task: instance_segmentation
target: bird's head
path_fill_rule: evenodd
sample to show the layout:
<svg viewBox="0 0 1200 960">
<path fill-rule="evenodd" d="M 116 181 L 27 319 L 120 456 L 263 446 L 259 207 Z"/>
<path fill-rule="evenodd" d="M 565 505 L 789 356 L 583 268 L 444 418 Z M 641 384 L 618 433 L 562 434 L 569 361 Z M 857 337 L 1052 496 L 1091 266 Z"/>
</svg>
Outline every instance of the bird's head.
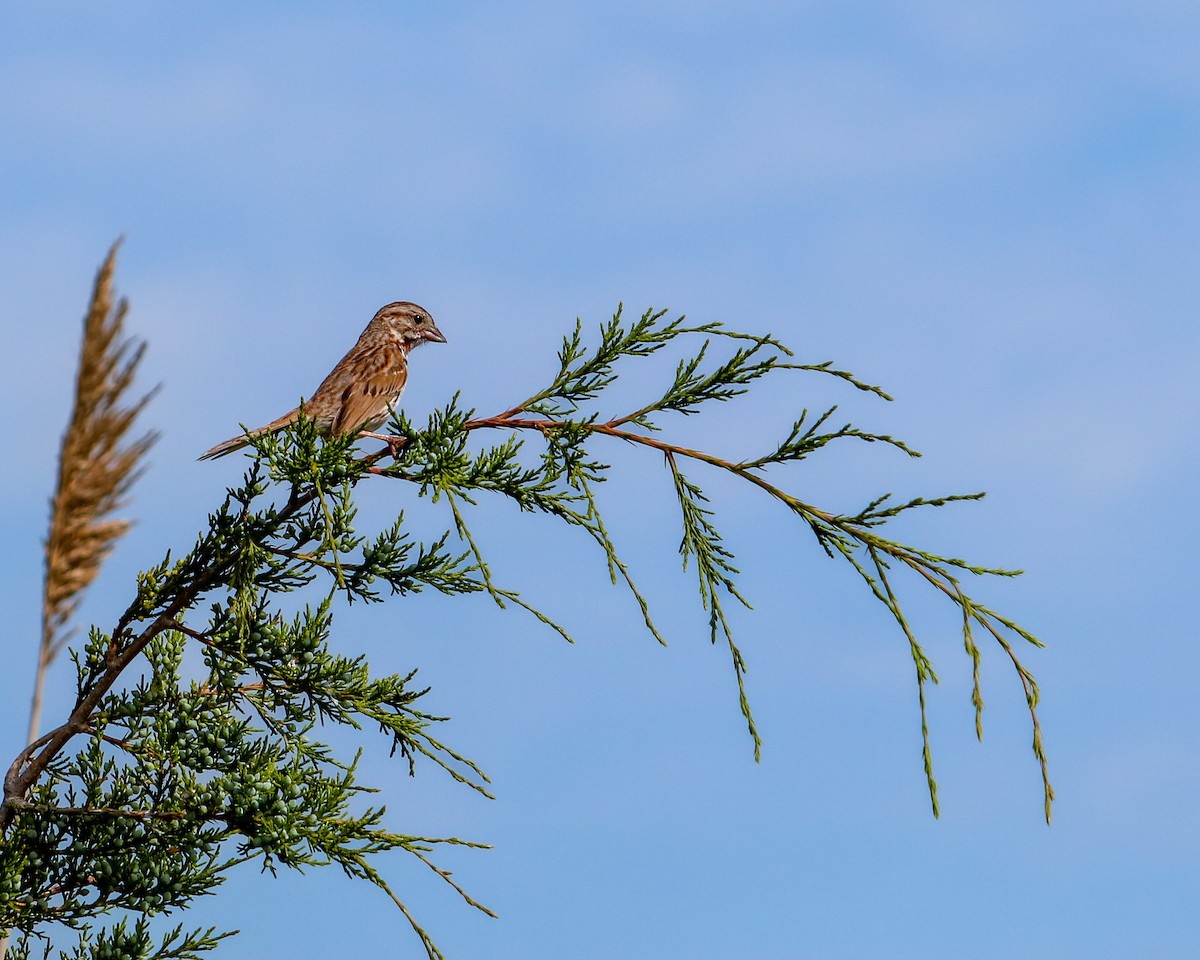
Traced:
<svg viewBox="0 0 1200 960">
<path fill-rule="evenodd" d="M 371 325 L 384 324 L 390 333 L 399 340 L 407 351 L 425 342 L 436 342 L 445 343 L 446 339 L 437 327 L 429 313 L 423 308 L 411 302 L 393 302 L 379 309 Z"/>
</svg>

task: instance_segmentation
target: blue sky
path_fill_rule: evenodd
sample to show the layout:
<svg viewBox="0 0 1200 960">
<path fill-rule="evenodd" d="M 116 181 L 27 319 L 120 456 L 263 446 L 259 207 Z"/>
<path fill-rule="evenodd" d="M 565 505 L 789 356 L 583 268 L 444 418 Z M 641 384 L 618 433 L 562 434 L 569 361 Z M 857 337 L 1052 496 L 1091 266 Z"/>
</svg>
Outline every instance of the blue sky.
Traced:
<svg viewBox="0 0 1200 960">
<path fill-rule="evenodd" d="M 476 520 L 502 576 L 576 629 L 572 648 L 513 613 L 427 596 L 342 618 L 340 643 L 362 646 L 381 670 L 421 669 L 450 741 L 489 770 L 498 800 L 482 802 L 428 769 L 411 781 L 377 750 L 366 761 L 398 830 L 488 840 L 495 850 L 449 856 L 456 878 L 502 917 L 477 916 L 407 862 L 387 871 L 450 957 L 695 958 L 1194 957 L 1197 947 L 1198 651 L 1194 598 L 1200 210 L 1200 10 L 1179 2 L 1039 3 L 530 3 L 284 3 L 7 5 L 0 20 L 0 261 L 5 293 L 0 379 L 10 411 L 1 575 L 9 656 L 0 679 L 5 757 L 19 749 L 37 629 L 41 536 L 89 281 L 109 242 L 125 235 L 117 282 L 132 302 L 129 330 L 149 340 L 145 379 L 165 383 L 146 420 L 165 432 L 130 512 L 139 520 L 87 600 L 82 615 L 106 624 L 126 602 L 135 571 L 189 541 L 240 465 L 193 458 L 244 423 L 267 421 L 316 384 L 382 302 L 411 298 L 430 308 L 450 343 L 417 354 L 405 409 L 418 417 L 459 391 L 480 410 L 503 410 L 546 376 L 567 326 L 653 305 L 785 338 L 807 361 L 833 359 L 892 392 L 891 406 L 803 379 L 684 431 L 720 454 L 766 446 L 800 407 L 838 401 L 862 426 L 903 436 L 926 455 L 914 462 L 878 449 L 837 452 L 787 476 L 787 487 L 835 510 L 890 489 L 902 496 L 988 489 L 984 503 L 911 520 L 898 532 L 929 548 L 1028 571 L 1019 581 L 977 584 L 977 595 L 1041 634 L 1050 648 L 1026 657 L 1044 686 L 1043 720 L 1059 803 L 1047 829 L 1018 686 L 993 651 L 985 666 L 986 741 L 973 743 L 968 671 L 951 614 L 910 584 L 909 600 L 943 678 L 930 705 L 944 816 L 928 815 L 911 669 L 902 639 L 845 570 L 824 560 L 774 506 L 717 483 L 717 508 L 756 610 L 737 617 L 765 753 L 756 767 L 738 714 L 727 657 L 709 646 L 673 552 L 677 536 L 659 463 L 629 459 L 608 492 L 612 523 L 671 635 L 666 651 L 639 633 L 636 611 L 573 537 L 499 509 Z M 419 955 L 419 947 L 386 900 L 333 875 L 263 880 L 249 872 L 195 917 L 244 929 L 223 956 Z M 367 491 L 368 518 L 406 507 L 423 530 L 446 522 L 404 490 Z M 49 710 L 68 701 L 69 668 L 53 674 Z"/>
</svg>

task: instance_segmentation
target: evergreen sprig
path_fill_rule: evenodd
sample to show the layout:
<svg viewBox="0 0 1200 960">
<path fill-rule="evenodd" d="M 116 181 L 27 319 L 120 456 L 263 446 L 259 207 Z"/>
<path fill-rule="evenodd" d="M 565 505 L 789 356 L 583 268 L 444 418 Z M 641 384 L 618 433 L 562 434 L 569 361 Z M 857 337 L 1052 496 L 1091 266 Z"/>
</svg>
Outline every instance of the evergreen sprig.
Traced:
<svg viewBox="0 0 1200 960">
<path fill-rule="evenodd" d="M 667 320 L 665 311 L 649 311 L 626 325 L 621 309 L 600 329 L 600 342 L 590 349 L 584 342 L 580 323 L 565 341 L 559 355 L 560 369 L 549 385 L 522 404 L 490 418 L 465 417 L 461 422 L 462 432 L 484 429 L 535 431 L 544 437 L 553 457 L 597 464 L 593 469 L 600 476 L 607 466 L 582 451 L 593 438 L 614 438 L 657 451 L 665 458 L 679 503 L 683 533 L 680 550 L 685 563 L 694 561 L 711 640 L 724 635 L 731 653 L 741 705 L 758 757 L 761 744 L 745 688 L 746 663 L 720 601 L 726 595 L 750 606 L 737 588 L 733 555 L 715 525 L 702 488 L 680 472 L 679 461 L 688 460 L 724 471 L 768 493 L 796 515 L 828 556 L 845 560 L 892 616 L 908 642 L 917 676 L 923 759 L 933 811 L 939 813 L 926 708 L 926 682 L 938 682 L 929 657 L 910 628 L 899 598 L 886 575 L 891 563 L 913 572 L 957 605 L 963 617 L 963 645 L 973 661 L 973 700 L 977 734 L 981 739 L 983 701 L 979 677 L 980 652 L 972 630 L 981 626 L 1010 658 L 1024 692 L 1033 730 L 1033 749 L 1042 771 L 1045 815 L 1049 823 L 1053 798 L 1037 709 L 1040 693 L 1035 680 L 1021 662 L 1009 637 L 1042 646 L 1034 635 L 972 599 L 962 588 L 958 573 L 1011 577 L 1020 571 L 980 566 L 901 543 L 878 534 L 877 529 L 907 510 L 981 499 L 981 493 L 915 499 L 893 506 L 887 493 L 852 515 L 819 509 L 766 479 L 765 470 L 802 461 L 835 440 L 884 444 L 915 458 L 920 454 L 893 436 L 864 431 L 849 423 L 827 430 L 834 406 L 809 423 L 807 409 L 796 419 L 788 435 L 766 454 L 737 460 L 671 443 L 651 435 L 660 429 L 654 418 L 667 413 L 694 414 L 706 403 L 727 402 L 746 393 L 752 382 L 771 374 L 814 373 L 829 376 L 888 401 L 888 393 L 827 362 L 802 364 L 792 362 L 793 353 L 775 338 L 730 331 L 717 322 L 688 327 L 683 317 Z M 699 339 L 699 346 L 676 366 L 674 378 L 654 401 L 622 415 L 593 408 L 605 389 L 617 381 L 617 363 L 650 355 L 683 338 Z M 722 360 L 711 362 L 708 351 L 717 338 L 747 341 Z M 547 481 L 558 484 L 563 502 L 579 491 L 561 475 L 547 474 Z M 501 450 L 513 460 L 508 469 L 515 472 L 519 446 L 490 447 L 489 458 Z M 648 624 L 653 628 L 644 597 L 633 588 Z M 393 425 L 406 437 L 407 424 Z"/>
<path fill-rule="evenodd" d="M 525 401 L 495 416 L 481 417 L 455 397 L 420 426 L 397 414 L 387 447 L 358 456 L 352 438 L 324 440 L 305 416 L 287 433 L 254 437 L 250 467 L 185 555 L 164 560 L 139 576 L 134 599 L 109 632 L 94 629 L 75 656 L 78 699 L 66 720 L 23 750 L 6 772 L 0 822 L 0 927 L 21 931 L 12 955 L 23 958 L 68 928 L 78 940 L 58 957 L 194 957 L 214 949 L 227 933 L 173 930 L 155 940 L 146 921 L 215 891 L 230 870 L 253 860 L 269 871 L 332 865 L 381 889 L 407 917 L 430 959 L 442 954 L 375 866 L 379 854 L 400 849 L 424 863 L 472 905 L 484 910 L 430 858 L 442 845 L 480 846 L 457 838 L 423 838 L 390 831 L 381 806 L 364 806 L 355 757 L 343 759 L 317 737 L 318 723 L 379 731 L 414 771 L 424 759 L 486 796 L 488 780 L 479 767 L 432 734 L 441 718 L 428 711 L 415 674 L 374 676 L 364 655 L 339 654 L 329 644 L 338 606 L 433 590 L 448 597 L 486 592 L 500 607 L 519 606 L 570 640 L 567 629 L 493 576 L 484 545 L 471 529 L 471 513 L 496 497 L 581 530 L 602 554 L 611 581 L 628 589 L 650 634 L 664 643 L 644 594 L 603 520 L 604 444 L 615 439 L 661 458 L 679 506 L 681 559 L 696 577 L 710 643 L 722 638 L 732 658 L 740 705 L 758 758 L 762 743 L 750 708 L 744 659 L 726 600 L 748 607 L 733 555 L 700 478 L 704 470 L 720 470 L 781 502 L 828 556 L 847 562 L 898 625 L 916 669 L 923 761 L 933 810 L 939 810 L 925 697 L 937 675 L 899 600 L 897 574 L 911 573 L 955 604 L 972 670 L 977 735 L 982 736 L 980 628 L 1009 657 L 1027 699 L 1049 820 L 1052 796 L 1037 710 L 1039 687 L 1017 654 L 1018 641 L 1041 645 L 1035 636 L 965 593 L 961 575 L 1013 577 L 1016 571 L 979 566 L 885 537 L 880 529 L 902 513 L 980 498 L 980 493 L 894 502 L 886 494 L 850 514 L 822 509 L 786 491 L 774 478 L 837 440 L 879 443 L 916 456 L 901 440 L 846 425 L 830 428 L 834 407 L 812 420 L 802 411 L 785 437 L 762 455 L 734 458 L 664 440 L 665 421 L 744 397 L 766 376 L 825 375 L 887 400 L 884 391 L 826 363 L 799 364 L 779 341 L 649 311 L 628 322 L 619 309 L 589 345 L 580 322 L 562 342 L 557 373 Z M 405 482 L 445 516 L 445 532 L 424 542 L 409 535 L 403 512 L 379 531 L 362 531 L 353 497 L 358 483 Z M 650 401 L 623 412 L 605 408 L 612 387 L 632 363 L 670 346 L 691 347 Z M 198 649 L 201 673 L 189 677 L 184 654 Z M 282 600 L 300 590 L 308 602 L 285 611 Z M 113 914 L 137 917 L 100 928 L 95 924 Z"/>
</svg>

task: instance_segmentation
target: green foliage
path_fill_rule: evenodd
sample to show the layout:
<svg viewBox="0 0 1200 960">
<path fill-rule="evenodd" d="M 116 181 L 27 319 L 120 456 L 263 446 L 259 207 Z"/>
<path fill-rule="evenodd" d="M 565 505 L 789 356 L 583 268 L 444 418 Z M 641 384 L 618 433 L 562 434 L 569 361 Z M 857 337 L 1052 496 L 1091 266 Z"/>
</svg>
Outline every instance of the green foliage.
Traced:
<svg viewBox="0 0 1200 960">
<path fill-rule="evenodd" d="M 231 489 L 190 552 L 139 575 L 136 597 L 109 633 L 94 630 L 75 656 L 78 696 L 70 716 L 20 754 L 7 774 L 0 823 L 0 927 L 21 931 L 12 955 L 23 958 L 74 931 L 77 942 L 58 957 L 196 957 L 229 934 L 175 929 L 155 939 L 146 919 L 186 908 L 196 898 L 214 893 L 230 870 L 254 860 L 267 871 L 333 865 L 380 888 L 403 911 L 432 959 L 441 953 L 374 866 L 378 854 L 399 849 L 416 857 L 481 910 L 430 858 L 439 845 L 480 846 L 457 838 L 425 838 L 391 832 L 356 778 L 357 757 L 341 758 L 316 736 L 321 723 L 378 730 L 414 771 L 428 760 L 462 784 L 487 796 L 487 779 L 477 766 L 433 735 L 439 719 L 423 709 L 415 674 L 376 677 L 364 658 L 336 654 L 329 644 L 334 614 L 341 603 L 372 603 L 429 589 L 449 597 L 484 592 L 500 606 L 520 606 L 570 640 L 567 630 L 496 580 L 468 521 L 471 508 L 496 495 L 582 531 L 605 556 L 611 581 L 629 590 L 651 635 L 663 642 L 649 605 L 603 522 L 597 491 L 610 469 L 598 450 L 615 438 L 663 459 L 679 503 L 680 557 L 695 575 L 711 642 L 723 641 L 732 659 L 740 704 L 758 756 L 760 742 L 745 686 L 745 662 L 723 603 L 731 598 L 745 605 L 735 565 L 695 471 L 722 470 L 783 503 L 830 557 L 844 559 L 895 619 L 910 648 L 917 676 L 925 767 L 935 814 L 937 801 L 925 708 L 926 683 L 937 680 L 931 661 L 909 625 L 892 583 L 895 570 L 913 572 L 956 604 L 975 677 L 972 696 L 981 733 L 980 649 L 972 631 L 982 627 L 1012 661 L 1027 698 L 1049 814 L 1051 796 L 1036 711 L 1038 687 L 1017 656 L 1012 638 L 1039 643 L 1031 634 L 963 593 L 960 574 L 1012 576 L 885 539 L 877 530 L 903 512 L 981 496 L 922 497 L 894 507 L 885 495 L 853 514 L 831 513 L 797 499 L 767 479 L 771 469 L 799 463 L 836 440 L 880 443 L 917 455 L 897 439 L 829 423 L 833 408 L 810 421 L 805 411 L 771 452 L 737 462 L 660 439 L 664 419 L 744 396 L 762 377 L 816 372 L 887 399 L 881 390 L 827 364 L 797 364 L 780 342 L 649 312 L 627 324 L 619 310 L 590 348 L 579 323 L 562 344 L 556 376 L 524 402 L 494 417 L 479 417 L 456 397 L 420 428 L 397 414 L 389 446 L 358 457 L 352 439 L 323 439 L 303 416 L 293 431 L 253 439 L 254 458 L 241 485 Z M 353 493 L 363 482 L 402 482 L 446 510 L 446 532 L 424 543 L 409 536 L 402 512 L 381 531 L 359 532 Z M 687 341 L 695 344 L 654 400 L 620 416 L 599 408 L 624 365 Z M 282 601 L 298 590 L 310 600 L 299 612 L 286 613 Z M 483 430 L 508 432 L 495 443 L 478 442 Z M 102 928 L 95 924 L 121 914 L 137 919 Z M 202 668 L 185 670 L 189 649 Z"/>
</svg>

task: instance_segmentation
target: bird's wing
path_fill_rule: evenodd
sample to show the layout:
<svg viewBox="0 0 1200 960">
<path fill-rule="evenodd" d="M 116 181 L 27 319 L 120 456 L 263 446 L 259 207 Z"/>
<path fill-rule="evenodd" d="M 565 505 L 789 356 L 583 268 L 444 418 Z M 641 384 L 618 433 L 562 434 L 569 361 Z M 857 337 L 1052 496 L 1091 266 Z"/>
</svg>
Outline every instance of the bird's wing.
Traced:
<svg viewBox="0 0 1200 960">
<path fill-rule="evenodd" d="M 373 428 L 385 420 L 391 407 L 401 397 L 407 378 L 406 355 L 399 345 L 389 342 L 370 345 L 366 350 L 359 344 L 345 356 L 318 387 L 306 404 L 306 414 L 323 422 L 322 410 L 336 411 L 328 426 L 329 434 L 340 435 Z M 223 456 L 247 445 L 247 437 L 243 435 L 223 442 L 205 452 L 199 459 L 204 460 Z M 250 432 L 252 436 L 277 432 L 297 420 L 298 409 L 293 409 L 271 423 Z"/>
<path fill-rule="evenodd" d="M 336 381 L 333 372 L 327 382 L 335 381 L 337 392 L 337 414 L 329 431 L 334 434 L 345 434 L 377 426 L 387 417 L 389 409 L 399 398 L 407 381 L 407 366 L 405 354 L 397 345 L 386 343 L 353 357 L 353 368 Z"/>
</svg>

